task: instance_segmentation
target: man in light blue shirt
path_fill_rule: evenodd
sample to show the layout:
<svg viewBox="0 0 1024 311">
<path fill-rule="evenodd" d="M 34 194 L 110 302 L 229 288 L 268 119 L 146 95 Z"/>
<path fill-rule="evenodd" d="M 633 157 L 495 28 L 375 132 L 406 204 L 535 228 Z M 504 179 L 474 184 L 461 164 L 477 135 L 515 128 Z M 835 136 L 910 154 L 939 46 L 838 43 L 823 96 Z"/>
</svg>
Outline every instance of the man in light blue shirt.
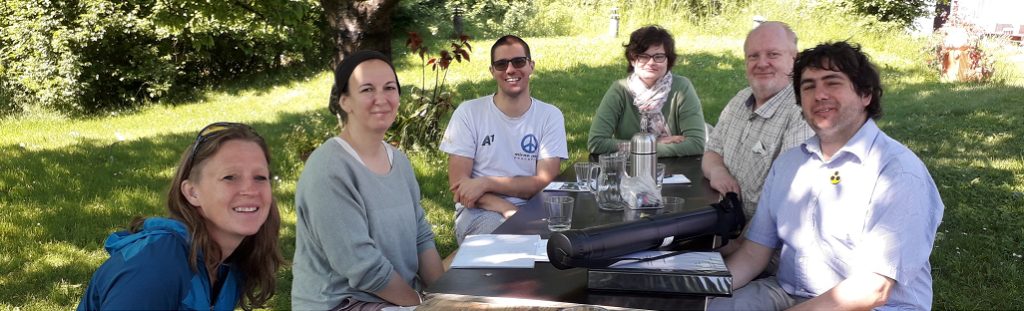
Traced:
<svg viewBox="0 0 1024 311">
<path fill-rule="evenodd" d="M 822 44 L 799 53 L 794 66 L 794 88 L 805 119 L 816 135 L 780 156 L 773 164 L 762 191 L 760 206 L 750 224 L 746 238 L 738 250 L 725 260 L 733 275 L 734 297 L 711 300 L 709 310 L 768 310 L 773 309 L 836 310 L 840 309 L 929 310 L 933 301 L 929 258 L 944 207 L 936 187 L 925 166 L 914 153 L 879 130 L 874 121 L 882 116 L 882 88 L 878 71 L 858 46 L 838 42 Z M 750 281 L 764 269 L 775 249 L 781 249 L 781 261 L 777 276 Z"/>
</svg>

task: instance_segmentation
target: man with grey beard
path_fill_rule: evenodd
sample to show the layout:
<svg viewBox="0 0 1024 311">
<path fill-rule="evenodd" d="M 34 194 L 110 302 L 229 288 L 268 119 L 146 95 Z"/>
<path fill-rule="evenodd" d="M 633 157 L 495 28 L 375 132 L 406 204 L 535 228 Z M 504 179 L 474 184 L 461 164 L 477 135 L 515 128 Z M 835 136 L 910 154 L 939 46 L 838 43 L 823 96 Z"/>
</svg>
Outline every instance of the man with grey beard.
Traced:
<svg viewBox="0 0 1024 311">
<path fill-rule="evenodd" d="M 744 46 L 744 56 L 746 64 L 746 76 L 751 86 L 741 90 L 725 107 L 714 130 L 710 134 L 702 163 L 702 169 L 714 189 L 721 193 L 734 192 L 739 194 L 743 201 L 745 217 L 750 220 L 756 210 L 764 181 L 773 161 L 783 152 L 800 144 L 814 134 L 803 119 L 795 98 L 790 77 L 797 51 L 797 35 L 783 22 L 765 22 L 748 33 Z M 729 255 L 740 243 L 741 239 L 731 242 L 722 251 L 723 255 Z"/>
</svg>

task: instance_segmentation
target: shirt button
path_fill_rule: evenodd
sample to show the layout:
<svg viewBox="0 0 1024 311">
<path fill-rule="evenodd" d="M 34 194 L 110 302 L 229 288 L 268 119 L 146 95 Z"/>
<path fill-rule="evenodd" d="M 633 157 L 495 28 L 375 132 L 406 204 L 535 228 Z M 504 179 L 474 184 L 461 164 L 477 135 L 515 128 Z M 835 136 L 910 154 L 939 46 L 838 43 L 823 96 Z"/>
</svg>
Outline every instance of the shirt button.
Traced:
<svg viewBox="0 0 1024 311">
<path fill-rule="evenodd" d="M 799 263 L 803 263 L 804 262 L 804 258 L 802 258 L 798 259 L 798 261 Z"/>
<path fill-rule="evenodd" d="M 819 201 L 818 200 L 818 197 L 814 197 L 813 200 L 815 202 Z"/>
</svg>

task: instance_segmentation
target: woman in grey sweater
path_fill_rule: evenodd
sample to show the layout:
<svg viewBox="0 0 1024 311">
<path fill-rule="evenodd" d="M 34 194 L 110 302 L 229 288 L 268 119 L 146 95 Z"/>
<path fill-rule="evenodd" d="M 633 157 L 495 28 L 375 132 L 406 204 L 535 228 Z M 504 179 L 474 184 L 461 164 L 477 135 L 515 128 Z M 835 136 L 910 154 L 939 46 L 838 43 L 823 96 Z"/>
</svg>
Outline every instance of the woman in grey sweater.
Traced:
<svg viewBox="0 0 1024 311">
<path fill-rule="evenodd" d="M 440 257 L 435 248 L 431 227 L 420 204 L 419 187 L 409 160 L 403 153 L 382 141 L 386 131 L 394 121 L 399 107 L 400 87 L 393 66 L 383 54 L 371 51 L 360 51 L 347 55 L 335 70 L 335 85 L 332 91 L 331 110 L 342 120 L 342 132 L 324 143 L 311 154 L 300 177 L 296 191 L 296 247 L 293 270 L 292 309 L 315 310 L 377 310 L 385 307 L 418 305 L 420 301 L 419 291 L 438 278 L 443 272 Z"/>
</svg>

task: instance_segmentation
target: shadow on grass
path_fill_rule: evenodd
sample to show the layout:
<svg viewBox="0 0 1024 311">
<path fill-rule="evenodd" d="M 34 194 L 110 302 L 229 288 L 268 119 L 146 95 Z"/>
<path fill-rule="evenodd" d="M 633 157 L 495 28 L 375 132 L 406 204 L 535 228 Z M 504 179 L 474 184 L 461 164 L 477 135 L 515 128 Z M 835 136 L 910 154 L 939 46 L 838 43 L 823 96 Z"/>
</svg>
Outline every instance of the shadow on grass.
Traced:
<svg viewBox="0 0 1024 311">
<path fill-rule="evenodd" d="M 887 134 L 914 150 L 930 169 L 947 207 L 931 262 L 935 281 L 935 305 L 956 309 L 972 307 L 965 302 L 981 302 L 996 309 L 1022 305 L 1020 287 L 1015 284 L 1022 276 L 1021 261 L 1011 255 L 1024 253 L 1024 200 L 1012 192 L 1024 190 L 1023 156 L 1019 142 L 1024 133 L 1019 104 L 1024 101 L 1024 88 L 995 84 L 960 84 L 932 81 L 902 83 L 914 77 L 927 76 L 927 72 L 884 68 L 886 91 L 883 102 L 887 114 L 878 123 Z M 17 145 L 0 146 L 0 245 L 1 303 L 16 306 L 30 305 L 38 298 L 59 306 L 75 306 L 95 268 L 107 257 L 101 246 L 105 236 L 124 227 L 133 216 L 163 216 L 166 191 L 177 160 L 194 137 L 194 132 L 127 141 L 111 145 L 104 141 L 84 140 L 77 145 L 56 150 L 29 150 Z M 586 152 L 586 140 L 592 116 L 610 83 L 627 75 L 621 66 L 578 66 L 556 71 L 539 63 L 532 80 L 534 97 L 559 107 L 564 115 L 571 160 Z M 701 98 L 706 121 L 715 123 L 722 108 L 735 93 L 746 86 L 742 60 L 733 55 L 684 54 L 672 72 L 690 78 Z M 449 220 L 455 213 L 448 188 L 446 155 L 436 151 L 407 152 L 416 164 L 423 205 L 431 216 Z M 252 124 L 267 140 L 273 153 L 273 170 L 284 182 L 296 181 L 303 165 L 285 150 L 282 138 L 305 114 L 281 114 L 277 122 Z M 226 86 L 226 93 L 260 92 L 323 72 L 319 69 L 285 77 L 273 77 L 262 85 L 240 83 L 238 87 Z M 482 82 L 453 85 L 456 103 L 493 93 L 497 87 L 491 79 Z M 290 308 L 291 269 L 286 265 L 278 275 L 277 295 L 270 306 L 279 309 Z M 456 248 L 450 222 L 434 223 L 442 257 Z M 284 220 L 280 246 L 289 261 L 294 254 L 295 216 Z M 275 187 L 275 196 L 284 212 L 293 215 L 294 192 Z M 471 63 L 484 71 L 485 64 Z M 13 202 L 24 208 L 10 209 Z"/>
<path fill-rule="evenodd" d="M 0 287 L 0 303 L 16 306 L 28 305 L 37 300 L 60 306 L 75 306 L 93 272 L 108 256 L 103 249 L 103 241 L 112 232 L 124 229 L 133 216 L 166 217 L 166 194 L 178 159 L 195 137 L 193 133 L 158 136 L 109 144 L 109 141 L 83 140 L 75 145 L 54 150 L 28 150 L 18 145 L 1 146 L 0 199 L 0 235 L 0 271 L 6 271 L 0 278 L 4 286 Z M 304 114 L 280 114 L 277 123 L 250 123 L 267 140 L 272 152 L 272 170 L 282 180 L 297 180 L 302 165 L 285 150 L 282 137 Z M 281 249 L 289 260 L 294 252 L 294 216 L 282 223 Z M 284 213 L 293 215 L 294 191 L 279 186 L 275 180 L 274 195 Z M 290 271 L 285 278 L 290 282 Z M 16 208 L 8 207 L 16 202 Z"/>
<path fill-rule="evenodd" d="M 323 65 L 319 64 L 302 64 L 246 74 L 240 74 L 234 77 L 209 82 L 201 86 L 194 86 L 179 95 L 168 96 L 159 105 L 174 106 L 200 104 L 205 101 L 210 100 L 209 96 L 213 94 L 226 94 L 232 96 L 237 96 L 250 93 L 254 96 L 264 95 L 279 87 L 287 87 L 299 82 L 309 81 L 330 70 L 328 65 Z M 322 63 L 327 64 L 327 60 Z"/>
<path fill-rule="evenodd" d="M 46 249 L 54 245 L 73 247 L 83 254 L 101 249 L 103 238 L 110 233 L 125 227 L 132 216 L 139 215 L 151 216 L 164 214 L 160 198 L 165 196 L 170 174 L 164 171 L 178 160 L 180 146 L 187 146 L 190 139 L 182 135 L 177 137 L 160 137 L 144 140 L 123 142 L 112 145 L 97 141 L 86 140 L 63 150 L 27 150 L 17 145 L 2 146 L 4 169 L 0 177 L 1 191 L 6 193 L 4 201 L 17 201 L 21 209 L 2 209 L 3 219 L 0 224 L 4 230 L 2 245 L 4 253 L 14 257 L 2 263 L 2 271 L 11 271 L 3 277 L 5 286 L 0 291 L 0 295 L 15 306 L 24 305 L 37 298 L 48 300 L 59 305 L 69 306 L 77 303 L 77 298 L 64 296 L 53 290 L 58 279 L 77 285 L 85 285 L 98 262 L 93 258 L 53 258 L 61 255 L 52 253 Z M 168 164 L 165 166 L 153 166 L 156 162 Z"/>
<path fill-rule="evenodd" d="M 924 161 L 938 187 L 946 209 L 931 258 L 934 282 L 935 306 L 951 309 L 975 308 L 979 304 L 990 308 L 1003 309 L 1022 305 L 1021 288 L 1017 284 L 1022 276 L 1022 261 L 1013 255 L 1024 253 L 1024 229 L 1024 200 L 1020 193 L 1024 188 L 1024 152 L 1019 141 L 1024 137 L 1024 117 L 1021 113 L 1020 103 L 1024 102 L 1024 88 L 993 83 L 987 84 L 925 82 L 890 86 L 883 97 L 886 114 L 878 123 L 887 134 L 906 145 Z M 909 72 L 900 72 L 896 74 L 917 74 Z"/>
<path fill-rule="evenodd" d="M 297 83 L 316 79 L 326 72 L 330 72 L 329 65 L 297 63 L 293 65 L 246 73 L 238 73 L 231 77 L 219 78 L 212 78 L 195 85 L 183 86 L 174 86 L 168 93 L 157 101 L 134 107 L 119 107 L 114 111 L 104 110 L 71 115 L 73 118 L 82 120 L 99 119 L 105 118 L 114 113 L 124 116 L 136 114 L 150 106 L 179 106 L 196 105 L 212 100 L 211 95 L 225 94 L 231 96 L 240 96 L 244 94 L 254 96 L 262 96 L 280 87 L 288 87 Z"/>
<path fill-rule="evenodd" d="M 1019 106 L 1024 102 L 1024 88 L 1000 83 L 977 84 L 939 82 L 929 70 L 882 67 L 883 84 L 887 89 L 882 101 L 886 114 L 877 124 L 890 136 L 911 148 L 925 163 L 936 182 L 946 208 L 931 261 L 934 279 L 935 305 L 956 309 L 972 307 L 980 298 L 994 308 L 1017 306 L 1023 303 L 1020 286 L 1015 285 L 1022 276 L 1022 260 L 1013 254 L 1024 254 L 1024 195 L 1024 150 L 1019 142 L 1024 136 L 1024 119 Z M 545 70 L 539 65 L 532 79 L 532 96 L 561 108 L 565 117 L 570 159 L 585 151 L 587 133 L 592 116 L 611 81 L 625 77 L 625 72 L 618 66 L 580 66 L 562 70 Z M 737 91 L 747 86 L 743 60 L 735 56 L 700 53 L 682 55 L 673 72 L 688 77 L 694 85 L 703 103 L 706 121 L 715 124 L 721 110 Z M 496 89 L 494 83 L 459 84 L 458 94 L 489 94 Z"/>
</svg>

